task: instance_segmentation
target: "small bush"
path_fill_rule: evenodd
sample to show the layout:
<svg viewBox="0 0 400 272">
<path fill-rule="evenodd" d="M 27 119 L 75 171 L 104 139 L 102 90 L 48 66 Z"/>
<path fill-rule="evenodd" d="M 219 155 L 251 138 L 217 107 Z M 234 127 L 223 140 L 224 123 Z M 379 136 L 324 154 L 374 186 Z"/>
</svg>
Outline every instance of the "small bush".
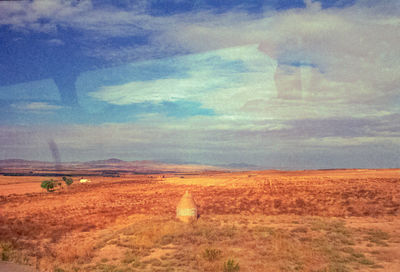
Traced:
<svg viewBox="0 0 400 272">
<path fill-rule="evenodd" d="M 10 261 L 11 258 L 13 254 L 13 248 L 11 244 L 12 243 L 5 242 L 7 243 L 0 243 L 1 256 L 1 260 L 4 261 Z"/>
<path fill-rule="evenodd" d="M 204 250 L 203 254 L 203 258 L 207 260 L 208 261 L 213 261 L 217 260 L 220 256 L 222 252 L 221 250 L 215 249 L 208 249 L 208 248 Z"/>
<path fill-rule="evenodd" d="M 62 178 L 64 182 L 65 182 L 67 186 L 71 185 L 73 183 L 73 179 L 69 177 L 65 177 L 65 176 Z"/>
<path fill-rule="evenodd" d="M 233 259 L 229 259 L 228 261 L 224 263 L 224 270 L 222 271 L 227 272 L 236 272 L 240 270 L 239 264 L 234 261 Z"/>
<path fill-rule="evenodd" d="M 374 262 L 366 258 L 361 258 L 359 261 L 360 264 L 367 265 L 374 265 Z"/>
<path fill-rule="evenodd" d="M 370 229 L 368 233 L 367 240 L 378 245 L 385 246 L 389 245 L 385 242 L 390 239 L 390 235 L 387 233 L 379 229 Z"/>
<path fill-rule="evenodd" d="M 41 186 L 41 187 L 45 189 L 49 192 L 53 192 L 54 191 L 56 186 L 58 186 L 58 183 L 55 181 L 51 179 L 52 180 L 48 180 L 42 181 Z"/>
</svg>

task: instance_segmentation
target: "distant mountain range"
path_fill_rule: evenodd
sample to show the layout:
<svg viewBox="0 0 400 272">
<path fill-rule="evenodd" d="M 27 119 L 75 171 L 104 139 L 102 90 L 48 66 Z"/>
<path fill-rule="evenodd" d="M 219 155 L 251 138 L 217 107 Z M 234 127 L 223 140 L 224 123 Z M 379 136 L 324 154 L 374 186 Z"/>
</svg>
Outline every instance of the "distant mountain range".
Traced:
<svg viewBox="0 0 400 272">
<path fill-rule="evenodd" d="M 180 172 L 191 172 L 214 171 L 239 170 L 245 170 L 255 169 L 256 166 L 245 164 L 234 164 L 213 166 L 209 165 L 193 164 L 174 164 L 148 160 L 134 161 L 126 161 L 115 158 L 111 158 L 106 160 L 100 160 L 84 162 L 66 162 L 57 164 L 57 163 L 41 161 L 36 161 L 17 159 L 12 159 L 0 160 L 0 172 L 14 172 L 52 171 L 93 171 L 97 172 L 102 171 L 118 171 L 142 173 L 157 173 Z"/>
<path fill-rule="evenodd" d="M 243 163 L 232 163 L 230 164 L 226 164 L 216 165 L 219 167 L 231 169 L 250 170 L 262 170 L 263 168 L 259 166 L 251 164 Z"/>
</svg>

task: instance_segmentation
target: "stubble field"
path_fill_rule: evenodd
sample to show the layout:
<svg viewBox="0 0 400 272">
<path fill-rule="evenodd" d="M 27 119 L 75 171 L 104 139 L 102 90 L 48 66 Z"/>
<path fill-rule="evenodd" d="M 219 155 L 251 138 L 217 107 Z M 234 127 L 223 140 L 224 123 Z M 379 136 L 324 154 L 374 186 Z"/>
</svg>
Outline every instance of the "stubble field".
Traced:
<svg viewBox="0 0 400 272">
<path fill-rule="evenodd" d="M 0 177 L 0 249 L 2 260 L 28 264 L 40 271 L 261 271 L 400 271 L 400 170 L 327 170 L 286 172 L 273 171 L 226 173 L 212 173 L 176 175 L 135 175 L 116 178 L 92 177 L 91 184 L 78 184 L 77 180 L 68 188 L 49 193 L 40 188 L 41 177 Z M 175 220 L 175 211 L 177 203 L 186 190 L 191 192 L 198 207 L 200 218 L 192 224 L 185 224 Z"/>
</svg>

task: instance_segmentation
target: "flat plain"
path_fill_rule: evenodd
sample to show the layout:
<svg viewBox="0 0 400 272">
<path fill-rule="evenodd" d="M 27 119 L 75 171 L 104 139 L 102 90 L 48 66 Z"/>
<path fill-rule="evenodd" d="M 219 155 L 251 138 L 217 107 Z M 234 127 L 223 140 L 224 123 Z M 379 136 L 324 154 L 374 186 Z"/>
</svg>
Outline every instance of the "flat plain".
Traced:
<svg viewBox="0 0 400 272">
<path fill-rule="evenodd" d="M 40 182 L 49 177 L 0 176 L 0 251 L 2 260 L 29 265 L 39 271 L 268 271 L 400 271 L 400 169 L 376 170 L 355 170 L 280 171 L 222 172 L 209 172 L 188 174 L 128 175 L 117 177 L 90 177 L 92 183 L 80 185 L 76 177 L 73 184 L 51 193 L 40 188 Z M 199 217 L 197 221 L 190 224 L 181 223 L 174 218 L 177 203 L 186 190 L 191 192 L 198 207 Z M 52 178 L 61 181 L 60 177 Z"/>
</svg>

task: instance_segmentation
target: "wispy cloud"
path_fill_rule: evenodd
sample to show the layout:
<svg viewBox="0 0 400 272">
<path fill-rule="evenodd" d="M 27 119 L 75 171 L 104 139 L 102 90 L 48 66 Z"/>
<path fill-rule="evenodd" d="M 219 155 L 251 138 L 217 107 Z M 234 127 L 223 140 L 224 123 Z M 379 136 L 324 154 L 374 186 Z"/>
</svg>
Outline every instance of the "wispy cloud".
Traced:
<svg viewBox="0 0 400 272">
<path fill-rule="evenodd" d="M 141 81 L 133 81 L 119 85 L 103 86 L 98 90 L 90 93 L 90 97 L 113 104 L 122 105 L 145 102 L 152 102 L 159 103 L 165 101 L 173 101 L 182 100 L 197 101 L 216 110 L 226 109 L 231 104 L 237 104 L 239 96 L 241 100 L 245 99 L 266 98 L 274 92 L 272 76 L 276 65 L 274 61 L 257 50 L 257 46 L 251 46 L 231 48 L 156 61 L 151 66 L 162 65 L 166 68 L 175 71 L 170 76 L 166 75 L 151 80 Z M 141 63 L 130 65 L 134 70 L 136 65 L 141 67 Z M 243 105 L 241 102 L 234 110 Z M 221 103 L 221 99 L 225 98 L 225 102 Z"/>
<path fill-rule="evenodd" d="M 45 102 L 34 102 L 26 103 L 22 102 L 20 103 L 15 103 L 11 105 L 14 108 L 18 110 L 35 112 L 41 113 L 39 112 L 45 112 L 57 110 L 63 108 L 62 106 L 50 104 Z"/>
<path fill-rule="evenodd" d="M 55 31 L 56 24 L 65 20 L 69 16 L 73 18 L 91 10 L 92 6 L 90 1 L 67 1 L 69 2 L 58 0 L 53 1 L 51 0 L 44 0 L 42 1 L 4 1 L 0 2 L 0 11 L 3 15 L 0 20 L 0 25 L 10 25 L 14 28 L 22 30 L 31 30 L 45 32 Z"/>
<path fill-rule="evenodd" d="M 332 99 L 356 101 L 373 104 L 381 95 L 397 96 L 398 90 L 400 70 L 399 65 L 400 54 L 397 49 L 400 45 L 400 26 L 396 22 L 400 13 L 397 3 L 393 1 L 383 2 L 370 6 L 362 2 L 353 6 L 341 9 L 336 8 L 321 10 L 316 1 L 311 5 L 309 0 L 308 8 L 283 11 L 271 13 L 259 18 L 241 13 L 230 12 L 222 15 L 204 14 L 202 22 L 192 22 L 188 19 L 181 19 L 187 23 L 178 24 L 175 29 L 167 31 L 160 39 L 178 42 L 193 51 L 199 51 L 241 45 L 251 43 L 258 43 L 261 51 L 276 59 L 282 65 L 277 68 L 283 81 L 290 81 L 293 73 L 304 74 L 301 83 L 307 85 L 302 87 L 302 91 L 310 94 L 309 99 Z M 306 61 L 314 65 L 315 69 L 307 69 L 293 64 L 290 71 L 284 67 L 291 64 Z"/>
</svg>

